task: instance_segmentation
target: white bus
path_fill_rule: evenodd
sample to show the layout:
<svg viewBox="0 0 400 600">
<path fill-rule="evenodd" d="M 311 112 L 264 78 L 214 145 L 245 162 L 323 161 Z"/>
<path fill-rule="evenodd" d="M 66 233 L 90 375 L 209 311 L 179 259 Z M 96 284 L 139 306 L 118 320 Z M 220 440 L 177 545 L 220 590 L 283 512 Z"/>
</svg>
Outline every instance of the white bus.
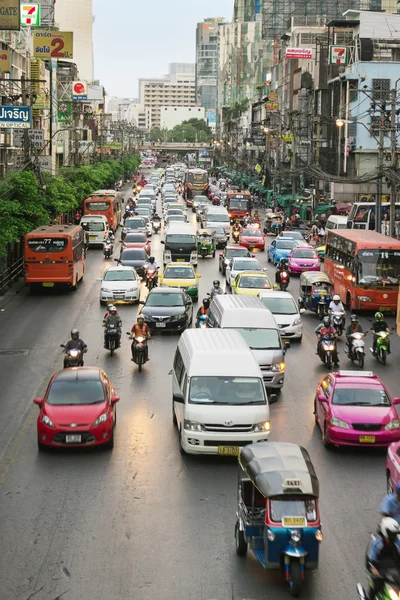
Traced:
<svg viewBox="0 0 400 600">
<path fill-rule="evenodd" d="M 103 244 L 105 233 L 108 229 L 108 222 L 107 218 L 103 215 L 86 215 L 81 218 L 80 224 L 84 230 L 88 232 L 89 236 L 89 246 L 98 246 Z"/>
</svg>

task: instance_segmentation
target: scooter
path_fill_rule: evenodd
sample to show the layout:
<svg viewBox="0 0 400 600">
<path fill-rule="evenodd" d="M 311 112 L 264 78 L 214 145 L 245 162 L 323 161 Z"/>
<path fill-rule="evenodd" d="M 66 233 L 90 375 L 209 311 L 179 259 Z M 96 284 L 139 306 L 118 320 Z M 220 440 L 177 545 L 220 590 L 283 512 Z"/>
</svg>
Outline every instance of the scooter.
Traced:
<svg viewBox="0 0 400 600">
<path fill-rule="evenodd" d="M 151 270 L 147 269 L 145 273 L 146 286 L 150 292 L 153 288 L 157 287 L 158 273 L 158 266 L 157 269 Z"/>
<path fill-rule="evenodd" d="M 331 315 L 331 322 L 332 326 L 336 329 L 336 332 L 339 338 L 342 335 L 345 324 L 345 313 L 341 311 L 342 312 L 333 312 Z"/>
<path fill-rule="evenodd" d="M 238 243 L 239 241 L 240 235 L 240 231 L 237 229 L 233 229 L 232 232 L 232 238 L 235 243 Z"/>
<path fill-rule="evenodd" d="M 66 356 L 64 360 L 64 368 L 84 366 L 83 358 L 82 355 L 82 351 L 78 349 L 66 349 L 65 352 Z M 65 348 L 65 344 L 59 345 L 63 348 Z M 86 349 L 83 351 L 86 352 Z"/>
<path fill-rule="evenodd" d="M 109 240 L 108 240 L 104 242 L 103 247 L 103 252 L 105 259 L 110 259 L 113 253 L 113 245 L 111 241 Z"/>
<path fill-rule="evenodd" d="M 327 368 L 331 369 L 333 364 L 333 357 L 336 351 L 336 338 L 332 335 L 327 335 L 322 337 L 320 344 L 318 353 L 321 360 L 327 367 Z"/>
<path fill-rule="evenodd" d="M 154 233 L 159 233 L 161 229 L 161 220 L 157 220 L 155 219 L 152 224 Z"/>
<path fill-rule="evenodd" d="M 196 328 L 205 328 L 207 327 L 206 323 L 207 317 L 207 315 L 200 315 L 196 323 Z"/>
<path fill-rule="evenodd" d="M 364 338 L 366 333 L 356 332 L 350 335 L 351 341 L 350 350 L 347 345 L 344 350 L 348 357 L 352 362 L 358 363 L 361 369 L 364 367 L 365 353 L 365 345 Z"/>
<path fill-rule="evenodd" d="M 375 334 L 376 342 L 376 349 L 374 355 L 373 348 L 369 348 L 371 352 L 375 357 L 382 365 L 386 365 L 386 361 L 390 346 L 389 339 L 390 333 L 386 331 L 382 331 Z"/>
<path fill-rule="evenodd" d="M 142 336 L 138 336 L 133 338 L 132 347 L 131 345 L 132 355 L 132 361 L 138 365 L 138 371 L 141 372 L 143 364 L 145 364 L 146 360 L 147 346 L 147 339 Z M 127 332 L 131 339 L 132 339 L 131 333 Z"/>
<path fill-rule="evenodd" d="M 110 352 L 110 356 L 113 356 L 115 350 L 119 348 L 120 346 L 119 338 L 120 334 L 120 331 L 115 324 L 109 324 L 106 330 L 107 342 L 108 348 Z"/>
<path fill-rule="evenodd" d="M 281 271 L 280 274 L 280 283 L 279 283 L 281 292 L 282 291 L 286 291 L 289 284 L 289 279 L 290 281 L 289 274 L 287 271 Z"/>
</svg>

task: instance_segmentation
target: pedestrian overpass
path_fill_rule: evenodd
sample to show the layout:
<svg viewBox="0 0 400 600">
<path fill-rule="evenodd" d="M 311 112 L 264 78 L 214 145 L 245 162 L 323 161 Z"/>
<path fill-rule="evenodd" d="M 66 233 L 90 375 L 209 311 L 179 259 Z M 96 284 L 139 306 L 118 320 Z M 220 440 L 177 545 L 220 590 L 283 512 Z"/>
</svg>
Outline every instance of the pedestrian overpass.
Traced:
<svg viewBox="0 0 400 600">
<path fill-rule="evenodd" d="M 184 151 L 188 152 L 207 151 L 211 153 L 215 152 L 213 144 L 203 143 L 179 142 L 146 142 L 145 144 L 141 145 L 140 149 L 149 149 L 157 151 Z"/>
</svg>

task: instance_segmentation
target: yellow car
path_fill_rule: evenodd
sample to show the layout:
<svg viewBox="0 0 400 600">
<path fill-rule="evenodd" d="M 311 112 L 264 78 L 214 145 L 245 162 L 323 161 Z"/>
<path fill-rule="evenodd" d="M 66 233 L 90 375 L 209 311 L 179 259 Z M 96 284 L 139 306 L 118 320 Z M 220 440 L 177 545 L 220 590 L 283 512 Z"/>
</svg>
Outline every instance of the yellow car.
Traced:
<svg viewBox="0 0 400 600">
<path fill-rule="evenodd" d="M 166 265 L 163 273 L 159 275 L 159 282 L 161 287 L 176 287 L 184 289 L 189 296 L 195 301 L 197 301 L 199 293 L 198 286 L 198 281 L 201 275 L 196 273 L 192 264 L 188 263 L 170 263 Z"/>
<path fill-rule="evenodd" d="M 268 289 L 273 289 L 274 287 L 266 273 L 257 271 L 243 271 L 238 274 L 232 284 L 232 293 L 242 295 L 257 296 L 262 291 Z"/>
</svg>

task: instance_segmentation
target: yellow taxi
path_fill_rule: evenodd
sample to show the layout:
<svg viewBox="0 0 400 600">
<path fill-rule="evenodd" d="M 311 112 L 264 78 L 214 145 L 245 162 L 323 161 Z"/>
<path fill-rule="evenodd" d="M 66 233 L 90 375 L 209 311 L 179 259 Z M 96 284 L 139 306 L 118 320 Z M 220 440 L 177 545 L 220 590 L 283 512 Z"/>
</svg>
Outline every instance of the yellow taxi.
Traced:
<svg viewBox="0 0 400 600">
<path fill-rule="evenodd" d="M 182 288 L 191 297 L 193 301 L 197 301 L 199 293 L 198 287 L 199 283 L 198 281 L 201 275 L 196 273 L 192 264 L 188 263 L 168 263 L 166 266 L 162 274 L 159 275 L 159 282 L 161 287 L 167 287 Z"/>
<path fill-rule="evenodd" d="M 274 287 L 266 273 L 258 271 L 243 271 L 238 274 L 232 284 L 232 293 L 241 295 L 256 296 L 262 291 L 269 289 L 274 289 Z"/>
</svg>

